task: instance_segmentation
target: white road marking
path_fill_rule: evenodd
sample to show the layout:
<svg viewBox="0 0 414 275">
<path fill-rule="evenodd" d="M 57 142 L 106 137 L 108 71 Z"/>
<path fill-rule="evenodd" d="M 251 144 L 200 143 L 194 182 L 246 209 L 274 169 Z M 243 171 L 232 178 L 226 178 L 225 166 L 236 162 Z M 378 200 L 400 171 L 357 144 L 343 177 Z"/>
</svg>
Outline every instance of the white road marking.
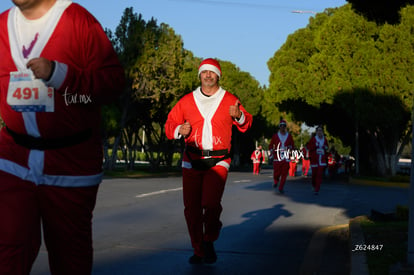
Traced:
<svg viewBox="0 0 414 275">
<path fill-rule="evenodd" d="M 178 191 L 182 190 L 182 187 L 179 187 L 179 188 L 163 190 L 153 192 L 149 193 L 141 194 L 136 196 L 136 198 L 140 198 L 156 195 L 165 193 Z"/>
</svg>

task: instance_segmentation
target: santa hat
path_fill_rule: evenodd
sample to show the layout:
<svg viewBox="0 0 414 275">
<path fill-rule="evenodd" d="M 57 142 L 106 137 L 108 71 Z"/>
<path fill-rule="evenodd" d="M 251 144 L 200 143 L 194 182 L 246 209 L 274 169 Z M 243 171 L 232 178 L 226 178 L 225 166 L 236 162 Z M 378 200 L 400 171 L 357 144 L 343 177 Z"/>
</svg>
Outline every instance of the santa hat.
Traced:
<svg viewBox="0 0 414 275">
<path fill-rule="evenodd" d="M 217 60 L 210 58 L 208 58 L 204 60 L 200 64 L 198 72 L 198 76 L 200 76 L 201 72 L 206 70 L 211 71 L 217 74 L 220 79 L 221 77 L 221 68 L 219 63 Z"/>
<path fill-rule="evenodd" d="M 283 125 L 286 126 L 287 124 L 285 120 L 281 119 L 279 123 L 279 126 Z"/>
</svg>

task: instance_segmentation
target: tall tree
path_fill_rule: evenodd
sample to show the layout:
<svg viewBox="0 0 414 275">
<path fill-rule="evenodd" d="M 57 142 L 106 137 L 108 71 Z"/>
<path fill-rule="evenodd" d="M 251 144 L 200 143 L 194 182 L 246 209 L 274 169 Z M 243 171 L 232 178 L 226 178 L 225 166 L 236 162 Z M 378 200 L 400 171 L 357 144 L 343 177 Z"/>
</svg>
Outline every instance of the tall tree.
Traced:
<svg viewBox="0 0 414 275">
<path fill-rule="evenodd" d="M 143 45 L 142 34 L 145 30 L 146 24 L 141 15 L 134 13 L 133 8 L 126 8 L 114 34 L 109 30 L 105 31 L 112 42 L 115 49 L 118 54 L 119 59 L 125 70 L 127 84 L 124 92 L 120 99 L 120 102 L 115 103 L 104 110 L 105 121 L 116 119 L 119 122 L 114 125 L 105 123 L 104 132 L 105 139 L 104 144 L 104 154 L 105 156 L 104 169 L 111 170 L 115 167 L 118 149 L 123 147 L 123 141 L 122 137 L 125 136 L 125 129 L 127 129 L 129 124 L 133 123 L 135 115 L 136 103 L 133 97 L 133 80 L 131 70 L 137 59 L 143 53 Z M 109 139 L 112 135 L 114 138 L 112 148 L 112 156 L 108 155 Z"/>
<path fill-rule="evenodd" d="M 355 149 L 355 133 L 360 134 L 361 148 L 370 149 L 364 151 L 363 159 L 367 165 L 371 161 L 378 163 L 376 173 L 395 173 L 395 168 L 402 146 L 406 141 L 409 117 L 407 115 L 411 107 L 414 78 L 414 57 L 412 31 L 413 7 L 409 6 L 402 10 L 401 23 L 396 25 L 379 25 L 356 13 L 349 4 L 337 9 L 328 9 L 311 19 L 308 26 L 289 36 L 286 42 L 268 63 L 271 72 L 269 90 L 266 96 L 266 101 L 280 106 L 293 113 L 296 119 L 302 119 L 309 124 L 324 123 L 332 134 L 338 136 Z"/>
<path fill-rule="evenodd" d="M 163 125 L 167 119 L 165 109 L 181 94 L 181 73 L 185 62 L 184 58 L 189 53 L 183 49 L 183 43 L 181 37 L 174 32 L 168 25 L 163 23 L 158 25 L 156 20 L 152 18 L 147 23 L 143 20 L 141 15 L 137 15 L 132 8 L 126 8 L 119 24 L 114 34 L 110 33 L 115 48 L 118 52 L 125 69 L 128 81 L 128 86 L 121 103 L 120 110 L 119 134 L 115 138 L 113 152 L 121 146 L 126 148 L 126 159 L 129 164 L 128 168 L 132 170 L 135 157 L 135 150 L 144 143 L 142 136 L 138 134 L 140 130 L 145 134 L 145 151 L 152 168 L 156 169 L 164 159 L 165 136 L 163 132 Z"/>
<path fill-rule="evenodd" d="M 400 21 L 400 12 L 401 8 L 407 5 L 414 5 L 414 0 L 395 0 L 391 1 L 387 0 L 347 0 L 347 2 L 351 3 L 355 11 L 360 14 L 367 18 L 368 20 L 376 22 L 380 24 L 388 23 L 389 24 L 398 24 Z"/>
<path fill-rule="evenodd" d="M 164 108 L 170 105 L 181 93 L 180 77 L 183 69 L 185 56 L 186 52 L 183 47 L 183 43 L 181 37 L 175 34 L 172 28 L 163 23 L 159 27 L 154 19 L 147 23 L 146 31 L 143 33 L 144 47 L 143 54 L 137 59 L 132 69 L 134 82 L 133 81 L 134 95 L 137 101 L 141 102 L 142 107 L 139 116 L 143 121 L 147 138 L 148 149 L 146 153 L 151 165 L 155 170 L 165 158 L 164 154 L 167 151 L 165 147 L 166 139 L 164 132 L 164 124 L 167 118 L 167 113 Z"/>
</svg>

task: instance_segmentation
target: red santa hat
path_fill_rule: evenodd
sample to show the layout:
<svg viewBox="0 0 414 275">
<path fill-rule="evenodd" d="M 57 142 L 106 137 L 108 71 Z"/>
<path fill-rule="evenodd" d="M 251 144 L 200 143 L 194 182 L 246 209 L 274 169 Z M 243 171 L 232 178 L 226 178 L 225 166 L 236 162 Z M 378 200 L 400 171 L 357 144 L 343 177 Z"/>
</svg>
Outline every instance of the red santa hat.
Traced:
<svg viewBox="0 0 414 275">
<path fill-rule="evenodd" d="M 220 65 L 218 61 L 212 58 L 208 58 L 204 60 L 200 64 L 198 72 L 198 76 L 200 76 L 201 72 L 206 70 L 211 71 L 217 74 L 220 79 L 221 77 L 221 69 Z"/>
<path fill-rule="evenodd" d="M 283 125 L 286 126 L 287 124 L 285 120 L 283 119 L 281 119 L 279 123 L 279 126 Z"/>
</svg>

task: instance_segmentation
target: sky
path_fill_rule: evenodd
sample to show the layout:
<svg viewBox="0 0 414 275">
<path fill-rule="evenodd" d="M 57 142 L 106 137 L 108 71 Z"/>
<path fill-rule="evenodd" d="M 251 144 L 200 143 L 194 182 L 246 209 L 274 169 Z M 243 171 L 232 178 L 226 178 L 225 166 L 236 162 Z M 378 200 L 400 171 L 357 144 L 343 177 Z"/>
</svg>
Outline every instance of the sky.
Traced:
<svg viewBox="0 0 414 275">
<path fill-rule="evenodd" d="M 177 35 L 180 35 L 184 43 L 184 48 L 192 52 L 196 57 L 205 58 L 211 57 L 231 62 L 244 71 L 249 73 L 262 85 L 270 85 L 268 80 L 270 73 L 267 66 L 268 61 L 285 42 L 289 34 L 307 26 L 310 17 L 329 8 L 339 7 L 347 4 L 346 0 L 292 0 L 288 1 L 274 0 L 74 0 L 93 14 L 99 21 L 103 27 L 113 30 L 118 26 L 124 10 L 128 7 L 133 7 L 135 13 L 141 14 L 146 21 L 152 18 L 156 19 L 158 24 L 165 23 L 172 27 Z M 0 10 L 4 11 L 13 5 L 12 1 L 2 0 L 0 4 Z M 299 13 L 293 11 L 303 11 Z"/>
</svg>

